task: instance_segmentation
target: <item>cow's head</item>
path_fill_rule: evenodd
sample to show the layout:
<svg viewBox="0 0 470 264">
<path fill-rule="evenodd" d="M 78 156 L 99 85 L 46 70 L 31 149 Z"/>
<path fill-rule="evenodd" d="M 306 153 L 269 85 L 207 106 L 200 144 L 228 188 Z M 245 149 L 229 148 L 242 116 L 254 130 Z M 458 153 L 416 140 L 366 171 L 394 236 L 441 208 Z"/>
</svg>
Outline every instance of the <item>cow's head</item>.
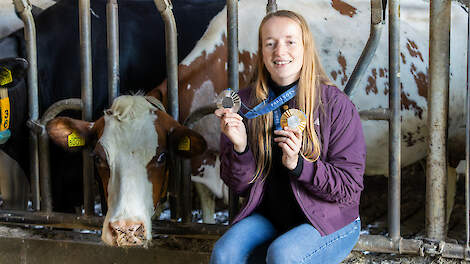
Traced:
<svg viewBox="0 0 470 264">
<path fill-rule="evenodd" d="M 48 133 L 53 141 L 67 150 L 73 150 L 85 144 L 91 144 L 94 148 L 95 163 L 100 175 L 107 198 L 108 210 L 103 226 L 102 239 L 106 244 L 121 246 L 147 245 L 151 238 L 151 220 L 154 210 L 164 191 L 167 180 L 167 157 L 170 152 L 186 157 L 190 157 L 202 153 L 206 148 L 206 142 L 199 134 L 181 125 L 167 114 L 159 101 L 150 103 L 147 98 L 140 96 L 119 96 L 114 102 L 111 108 L 105 111 L 105 115 L 94 123 L 63 117 L 59 117 L 50 121 L 47 126 Z"/>
</svg>

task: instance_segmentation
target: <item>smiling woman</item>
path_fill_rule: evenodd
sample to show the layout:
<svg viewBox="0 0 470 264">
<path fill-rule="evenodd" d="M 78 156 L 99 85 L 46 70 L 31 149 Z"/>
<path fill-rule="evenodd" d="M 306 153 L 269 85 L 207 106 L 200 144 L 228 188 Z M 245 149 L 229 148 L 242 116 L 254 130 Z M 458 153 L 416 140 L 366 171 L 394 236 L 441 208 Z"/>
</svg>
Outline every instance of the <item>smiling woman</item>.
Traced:
<svg viewBox="0 0 470 264">
<path fill-rule="evenodd" d="M 289 18 L 285 17 L 274 17 L 267 21 L 262 31 L 262 54 L 264 64 L 270 74 L 273 81 L 282 86 L 288 85 L 298 80 L 303 62 L 303 55 L 302 31 L 300 25 Z"/>
<path fill-rule="evenodd" d="M 360 231 L 359 200 L 363 185 L 366 148 L 360 119 L 355 107 L 346 95 L 330 83 L 320 63 L 312 35 L 303 17 L 291 11 L 281 10 L 267 15 L 261 22 L 259 30 L 257 75 L 254 84 L 240 93 L 241 100 L 252 109 L 246 113 L 235 113 L 229 108 L 220 108 L 214 113 L 219 117 L 222 134 L 221 141 L 221 177 L 230 188 L 243 196 L 248 194 L 246 205 L 234 220 L 234 225 L 215 243 L 210 263 L 256 263 L 260 262 L 275 263 L 339 263 L 347 256 L 358 240 Z"/>
</svg>

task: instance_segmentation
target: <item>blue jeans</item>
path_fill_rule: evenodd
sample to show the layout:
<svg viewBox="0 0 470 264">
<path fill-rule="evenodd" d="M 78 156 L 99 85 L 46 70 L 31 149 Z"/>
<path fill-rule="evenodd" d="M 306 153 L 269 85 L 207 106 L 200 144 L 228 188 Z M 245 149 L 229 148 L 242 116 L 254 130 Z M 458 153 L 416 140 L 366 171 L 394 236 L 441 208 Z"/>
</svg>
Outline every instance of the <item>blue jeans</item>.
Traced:
<svg viewBox="0 0 470 264">
<path fill-rule="evenodd" d="M 322 237 L 318 231 L 310 224 L 302 224 L 279 236 L 270 221 L 261 215 L 255 213 L 242 220 L 229 229 L 215 244 L 212 252 L 210 264 L 249 263 L 266 263 L 270 264 L 279 263 L 285 264 L 290 263 L 320 263 L 324 264 L 335 263 L 339 263 L 346 258 L 358 240 L 360 233 L 360 220 L 358 219 L 334 233 Z"/>
</svg>

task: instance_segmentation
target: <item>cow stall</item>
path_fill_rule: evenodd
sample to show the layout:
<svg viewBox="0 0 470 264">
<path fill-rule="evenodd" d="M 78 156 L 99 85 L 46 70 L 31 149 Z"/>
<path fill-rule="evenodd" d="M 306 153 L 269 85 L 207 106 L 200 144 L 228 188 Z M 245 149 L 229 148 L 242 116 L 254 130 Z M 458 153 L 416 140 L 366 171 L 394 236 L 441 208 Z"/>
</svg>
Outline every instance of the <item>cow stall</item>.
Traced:
<svg viewBox="0 0 470 264">
<path fill-rule="evenodd" d="M 428 193 L 426 218 L 427 234 L 426 239 L 406 239 L 401 237 L 400 230 L 400 187 L 401 183 L 400 166 L 400 97 L 399 49 L 396 44 L 399 39 L 396 35 L 399 27 L 398 17 L 399 5 L 397 1 L 388 2 L 390 22 L 390 68 L 389 73 L 390 81 L 390 108 L 361 112 L 362 118 L 385 120 L 389 120 L 390 126 L 390 150 L 389 205 L 389 230 L 388 235 L 363 235 L 356 246 L 355 250 L 377 252 L 432 255 L 464 259 L 468 260 L 468 231 L 467 232 L 467 245 L 462 245 L 445 242 L 445 226 L 443 208 L 444 201 L 445 171 L 443 167 L 428 169 Z M 33 176 L 33 209 L 44 211 L 44 213 L 5 212 L 1 221 L 14 222 L 35 225 L 49 225 L 67 227 L 80 226 L 99 227 L 104 219 L 92 215 L 93 209 L 91 190 L 92 173 L 90 168 L 93 163 L 85 161 L 88 174 L 84 176 L 85 197 L 84 216 L 61 215 L 53 212 L 47 197 L 48 187 L 47 177 L 40 176 L 47 165 L 38 166 L 39 162 L 46 154 L 35 154 L 31 159 L 34 164 L 32 172 Z M 167 223 L 155 221 L 154 228 L 155 233 L 171 233 L 220 235 L 226 227 L 208 226 L 188 223 L 190 218 L 189 176 L 185 176 L 171 177 L 185 182 L 181 184 L 173 184 L 174 188 L 183 187 L 176 196 L 173 203 L 185 205 L 179 206 L 171 212 L 181 211 L 183 217 L 183 223 Z M 447 49 L 437 45 L 447 45 L 445 28 L 440 22 L 439 27 L 432 24 L 432 39 L 440 40 L 435 45 L 431 40 L 431 54 L 443 56 L 435 58 L 431 55 L 431 64 L 430 75 L 443 83 L 435 84 L 437 97 L 433 100 L 445 99 L 446 91 L 442 92 L 440 87 L 445 87 L 446 78 L 450 74 L 444 70 L 448 62 L 443 61 L 447 55 L 440 51 Z M 430 104 L 431 114 L 429 118 L 439 125 L 434 138 L 439 140 L 429 145 L 438 149 L 429 149 L 429 153 L 440 153 L 438 157 L 429 157 L 428 166 L 440 164 L 432 160 L 445 160 L 445 154 L 437 150 L 445 150 L 445 142 L 442 135 L 445 131 L 445 101 Z M 80 25 L 83 30 L 82 40 L 83 68 L 82 74 L 83 80 L 90 80 L 91 70 L 89 44 L 87 44 L 87 31 L 89 27 L 87 15 L 83 10 L 90 9 L 85 0 L 81 2 L 84 17 Z M 31 141 L 33 148 L 38 144 L 34 134 L 44 133 L 44 125 L 55 115 L 55 111 L 48 112 L 40 120 L 32 109 L 30 125 L 33 129 Z M 59 112 L 63 109 L 85 109 L 90 91 L 83 91 L 82 99 L 75 99 L 59 102 L 53 108 Z M 232 73 L 229 78 L 229 86 L 237 90 L 238 72 L 236 68 L 238 64 L 237 51 L 229 56 L 228 71 Z M 449 10 L 448 1 L 441 7 L 437 1 L 431 1 L 432 10 L 431 22 L 435 13 L 446 17 L 451 15 L 440 10 Z M 228 9 L 232 19 L 228 19 L 228 28 L 236 29 L 236 9 L 237 2 L 228 1 Z M 237 36 L 228 32 L 229 43 L 233 43 L 231 49 L 236 50 Z M 236 211 L 237 198 L 232 196 L 230 211 L 232 216 Z M 174 117 L 178 116 L 177 101 L 170 99 L 173 106 L 171 112 Z M 22 248 L 34 247 L 39 243 L 33 242 L 14 242 L 22 244 Z M 168 12 L 170 3 L 166 0 L 158 9 Z M 177 88 L 177 78 L 172 77 L 172 81 L 168 80 L 168 85 Z M 29 83 L 34 83 L 34 71 L 28 75 Z M 173 66 L 168 69 L 177 67 L 174 59 L 167 64 Z M 34 55 L 32 51 L 28 61 L 34 62 Z M 58 250 L 68 246 L 64 243 L 57 246 Z M 84 89 L 91 89 L 91 83 L 83 85 Z M 84 120 L 92 118 L 85 116 L 86 111 L 82 111 Z M 89 160 L 89 155 L 85 151 L 84 160 Z M 432 109 L 440 105 L 435 115 Z M 169 76 L 176 75 L 177 70 L 173 70 Z M 30 98 L 31 103 L 38 97 L 36 91 L 36 97 Z M 116 73 L 116 65 L 110 72 Z M 118 86 L 118 82 L 114 81 L 111 85 Z M 190 120 L 186 123 L 190 125 L 195 120 Z M 109 60 L 116 61 L 117 55 Z M 167 36 L 167 44 L 172 41 Z M 119 47 L 115 43 L 108 46 Z M 205 114 L 213 111 L 205 109 Z M 431 89 L 434 82 L 431 78 Z M 48 143 L 38 143 L 42 146 Z M 440 184 L 430 184 L 435 182 L 440 182 Z M 442 66 L 436 62 L 443 62 Z M 468 215 L 466 231 L 468 229 Z M 466 211 L 468 213 L 468 201 Z M 179 170 L 185 171 L 183 167 Z"/>
</svg>

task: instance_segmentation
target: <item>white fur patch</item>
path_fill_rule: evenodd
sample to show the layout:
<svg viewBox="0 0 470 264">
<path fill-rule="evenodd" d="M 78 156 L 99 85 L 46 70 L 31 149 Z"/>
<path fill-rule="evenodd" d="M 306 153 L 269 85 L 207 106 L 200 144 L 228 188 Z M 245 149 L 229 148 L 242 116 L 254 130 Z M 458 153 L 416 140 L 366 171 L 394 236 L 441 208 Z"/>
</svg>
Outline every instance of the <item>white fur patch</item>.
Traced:
<svg viewBox="0 0 470 264">
<path fill-rule="evenodd" d="M 110 222 L 121 220 L 128 220 L 144 223 L 147 239 L 151 239 L 151 217 L 154 211 L 152 193 L 152 184 L 148 178 L 146 166 L 155 155 L 158 145 L 158 137 L 154 125 L 157 116 L 152 112 L 157 109 L 149 103 L 141 96 L 121 96 L 116 99 L 111 108 L 111 114 L 105 116 L 105 127 L 100 142 L 106 153 L 110 171 L 110 180 L 108 184 L 108 212 L 104 221 L 103 235 L 109 231 L 107 227 Z"/>
</svg>

